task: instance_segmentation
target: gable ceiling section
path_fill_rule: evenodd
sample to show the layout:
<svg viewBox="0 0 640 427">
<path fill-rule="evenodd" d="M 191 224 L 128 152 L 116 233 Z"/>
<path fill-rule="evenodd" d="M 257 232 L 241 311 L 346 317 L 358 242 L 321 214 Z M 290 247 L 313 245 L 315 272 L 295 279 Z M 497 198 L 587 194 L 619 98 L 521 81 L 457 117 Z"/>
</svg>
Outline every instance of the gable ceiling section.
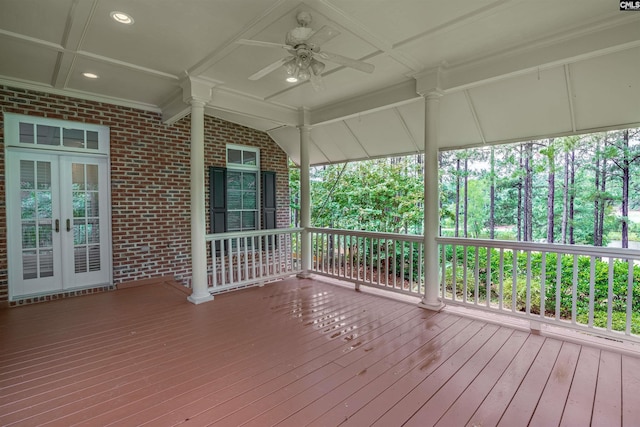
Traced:
<svg viewBox="0 0 640 427">
<path fill-rule="evenodd" d="M 331 163 L 335 163 L 347 161 L 351 159 L 363 159 L 368 157 L 359 140 L 356 139 L 344 122 L 341 121 L 321 126 L 313 127 L 312 134 L 314 142 L 325 154 Z"/>
<path fill-rule="evenodd" d="M 631 127 L 640 125 L 640 48 L 629 49 L 571 64 L 569 67 L 576 119 L 576 124 L 579 131 L 584 131 L 595 128 L 616 126 L 621 127 Z"/>
<path fill-rule="evenodd" d="M 440 103 L 440 117 L 438 131 L 438 140 L 440 148 L 458 148 L 467 145 L 478 145 L 484 143 L 484 139 L 481 126 L 477 119 L 473 103 L 466 91 L 459 91 L 443 96 Z"/>
<path fill-rule="evenodd" d="M 372 157 L 380 157 L 392 155 L 398 153 L 416 153 L 418 150 L 411 136 L 393 109 L 387 109 L 359 116 L 346 120 L 345 122 L 355 137 L 359 140 L 366 151 Z"/>
<path fill-rule="evenodd" d="M 268 132 L 269 136 L 288 154 L 290 159 L 296 164 L 300 165 L 300 133 L 298 128 L 288 126 L 277 129 Z M 312 134 L 309 149 L 309 159 L 311 165 L 318 165 L 331 163 L 325 155 L 316 145 Z"/>
<path fill-rule="evenodd" d="M 469 89 L 469 95 L 476 112 L 480 126 L 488 143 L 531 139 L 568 132 L 572 130 L 569 100 L 564 68 L 560 66 L 509 78 Z"/>
</svg>

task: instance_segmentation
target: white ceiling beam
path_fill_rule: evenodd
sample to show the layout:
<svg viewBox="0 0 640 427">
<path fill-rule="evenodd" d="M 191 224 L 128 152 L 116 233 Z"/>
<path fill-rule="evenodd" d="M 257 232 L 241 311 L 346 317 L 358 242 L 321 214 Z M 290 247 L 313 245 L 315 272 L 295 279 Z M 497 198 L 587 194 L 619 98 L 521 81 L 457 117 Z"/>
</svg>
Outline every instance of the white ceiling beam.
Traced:
<svg viewBox="0 0 640 427">
<path fill-rule="evenodd" d="M 250 39 L 265 29 L 283 16 L 291 11 L 291 9 L 298 6 L 298 0 L 279 0 L 265 11 L 263 14 L 257 17 L 244 27 L 245 29 L 232 38 L 221 44 L 222 47 L 212 52 L 190 68 L 187 72 L 191 75 L 201 75 L 218 62 L 240 46 L 234 42 L 240 39 Z"/>
<path fill-rule="evenodd" d="M 78 0 L 74 0 L 68 14 L 62 42 L 62 46 L 64 50 L 59 53 L 53 73 L 52 78 L 52 86 L 56 88 L 65 88 L 68 84 L 69 79 L 73 70 L 76 56 L 75 52 L 80 49 L 96 9 L 98 0 L 82 2 Z"/>
<path fill-rule="evenodd" d="M 274 128 L 284 125 L 298 126 L 299 114 L 297 109 L 284 107 L 265 102 L 261 100 L 252 98 L 216 87 L 213 91 L 213 95 L 212 99 L 207 106 L 224 111 L 232 112 L 241 115 L 267 120 L 274 122 Z"/>
<path fill-rule="evenodd" d="M 346 119 L 361 114 L 373 112 L 412 101 L 419 97 L 416 91 L 415 80 L 410 80 L 378 91 L 325 107 L 312 110 L 311 115 L 313 125 L 318 125 Z"/>
</svg>

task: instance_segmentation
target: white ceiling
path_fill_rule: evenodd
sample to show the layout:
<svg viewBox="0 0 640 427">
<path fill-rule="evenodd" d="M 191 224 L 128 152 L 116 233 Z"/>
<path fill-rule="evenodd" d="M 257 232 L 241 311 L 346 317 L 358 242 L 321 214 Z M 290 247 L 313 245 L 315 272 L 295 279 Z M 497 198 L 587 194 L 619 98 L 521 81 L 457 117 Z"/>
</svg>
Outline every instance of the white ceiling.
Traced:
<svg viewBox="0 0 640 427">
<path fill-rule="evenodd" d="M 0 0 L 0 83 L 161 112 L 168 124 L 189 113 L 181 87 L 188 75 L 214 88 L 206 113 L 266 132 L 297 162 L 299 154 L 299 126 L 302 115 L 312 127 L 311 164 L 320 164 L 422 151 L 424 130 L 424 102 L 419 93 L 443 91 L 438 134 L 441 147 L 461 147 L 640 125 L 640 11 L 620 11 L 618 0 L 305 0 Z M 288 54 L 283 50 L 236 44 L 236 39 L 251 39 L 283 44 L 285 33 L 295 26 L 297 11 L 311 12 L 313 30 L 328 24 L 341 33 L 323 45 L 321 49 L 375 64 L 375 72 L 367 74 L 327 62 L 324 91 L 315 93 L 309 83 L 292 84 L 284 81 L 285 71 L 281 68 L 254 82 L 247 77 Z M 129 27 L 111 20 L 110 11 L 128 12 L 136 22 Z M 87 70 L 101 77 L 90 81 L 81 75 Z"/>
</svg>

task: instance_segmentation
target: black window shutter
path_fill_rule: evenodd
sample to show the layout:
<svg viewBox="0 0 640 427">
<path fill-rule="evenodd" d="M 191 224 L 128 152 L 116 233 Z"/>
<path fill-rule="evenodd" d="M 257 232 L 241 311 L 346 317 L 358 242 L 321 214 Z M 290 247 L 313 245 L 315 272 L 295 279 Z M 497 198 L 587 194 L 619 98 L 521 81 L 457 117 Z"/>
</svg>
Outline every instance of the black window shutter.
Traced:
<svg viewBox="0 0 640 427">
<path fill-rule="evenodd" d="M 273 229 L 277 228 L 276 213 L 276 173 L 274 172 L 262 171 L 262 207 L 263 225 L 264 229 Z"/>
<path fill-rule="evenodd" d="M 209 187 L 210 233 L 222 233 L 227 231 L 227 208 L 226 185 L 227 177 L 226 168 L 218 167 L 209 167 Z"/>
</svg>

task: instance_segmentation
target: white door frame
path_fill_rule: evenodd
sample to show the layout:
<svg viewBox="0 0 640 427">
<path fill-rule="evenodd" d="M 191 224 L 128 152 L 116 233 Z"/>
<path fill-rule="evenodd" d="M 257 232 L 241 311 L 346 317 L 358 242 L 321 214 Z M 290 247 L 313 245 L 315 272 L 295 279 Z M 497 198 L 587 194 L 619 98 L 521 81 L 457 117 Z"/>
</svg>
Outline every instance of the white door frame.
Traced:
<svg viewBox="0 0 640 427">
<path fill-rule="evenodd" d="M 104 126 L 4 113 L 5 159 L 5 174 L 6 183 L 5 198 L 7 229 L 7 257 L 10 301 L 28 297 L 64 292 L 69 290 L 111 285 L 113 281 L 113 268 L 112 253 L 109 142 L 109 128 Z M 56 180 L 57 192 L 51 196 L 56 199 L 52 206 L 52 228 L 59 219 L 59 232 L 53 231 L 54 263 L 54 278 L 43 278 L 52 282 L 43 284 L 43 291 L 33 292 L 23 288 L 21 207 L 15 208 L 14 203 L 20 203 L 20 159 L 52 161 L 52 181 Z M 74 260 L 75 255 L 71 187 L 71 163 L 90 163 L 99 164 L 99 190 L 100 269 L 99 274 L 95 272 L 75 273 Z M 35 137 L 41 129 L 58 133 L 59 145 L 52 144 L 52 138 L 42 141 Z M 71 231 L 66 231 L 66 219 L 70 219 Z M 34 135 L 24 137 L 29 128 Z M 71 248 L 69 253 L 62 254 L 67 248 Z M 54 285 L 56 279 L 60 281 L 58 285 Z"/>
</svg>

